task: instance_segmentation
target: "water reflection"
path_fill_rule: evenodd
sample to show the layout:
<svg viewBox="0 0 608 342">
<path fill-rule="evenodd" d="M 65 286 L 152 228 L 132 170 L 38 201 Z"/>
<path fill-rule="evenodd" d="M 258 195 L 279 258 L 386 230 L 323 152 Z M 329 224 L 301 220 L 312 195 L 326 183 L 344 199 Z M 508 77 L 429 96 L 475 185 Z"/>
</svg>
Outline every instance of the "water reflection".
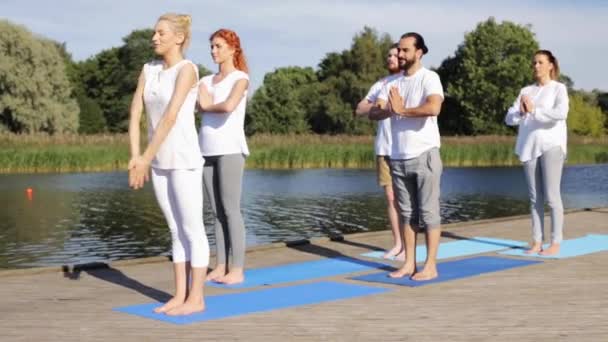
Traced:
<svg viewBox="0 0 608 342">
<path fill-rule="evenodd" d="M 141 191 L 130 191 L 127 187 L 125 173 L 93 173 L 87 174 L 35 175 L 0 175 L 0 267 L 9 268 L 83 263 L 167 254 L 170 246 L 170 236 L 149 184 Z M 374 170 L 300 170 L 296 171 L 246 171 L 243 198 L 243 211 L 247 229 L 247 244 L 251 245 L 329 235 L 387 229 L 383 195 L 376 185 Z M 441 216 L 446 223 L 527 213 L 526 189 L 521 168 L 447 168 L 442 179 L 442 197 Z M 567 167 L 562 185 L 565 208 L 608 206 L 608 165 Z M 215 244 L 210 211 L 206 210 L 205 221 L 210 243 Z M 30 201 L 25 191 L 29 186 L 34 190 Z"/>
</svg>

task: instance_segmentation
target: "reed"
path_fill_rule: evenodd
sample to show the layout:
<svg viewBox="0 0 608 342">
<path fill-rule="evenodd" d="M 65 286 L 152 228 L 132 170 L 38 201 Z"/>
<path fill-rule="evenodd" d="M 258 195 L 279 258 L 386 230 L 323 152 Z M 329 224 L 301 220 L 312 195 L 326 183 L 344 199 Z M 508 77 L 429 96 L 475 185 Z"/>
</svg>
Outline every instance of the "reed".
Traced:
<svg viewBox="0 0 608 342">
<path fill-rule="evenodd" d="M 0 173 L 53 172 L 79 172 L 125 170 L 129 157 L 129 142 L 127 134 L 82 136 L 80 135 L 17 135 L 4 133 L 0 135 Z M 326 135 L 310 135 L 256 135 L 248 139 L 251 154 L 247 161 L 247 168 L 270 169 L 331 168 L 375 168 L 373 145 L 374 137 L 370 136 Z M 444 166 L 464 167 L 471 166 L 512 166 L 520 164 L 513 152 L 516 137 L 508 136 L 442 137 L 441 152 Z M 570 137 L 567 164 L 581 164 L 608 163 L 608 137 L 597 138 L 577 137 Z"/>
<path fill-rule="evenodd" d="M 0 173 L 57 172 L 77 172 L 108 171 L 122 169 L 126 169 L 129 154 L 128 139 L 127 135 L 98 135 L 90 136 L 68 135 L 24 135 L 0 134 Z"/>
</svg>

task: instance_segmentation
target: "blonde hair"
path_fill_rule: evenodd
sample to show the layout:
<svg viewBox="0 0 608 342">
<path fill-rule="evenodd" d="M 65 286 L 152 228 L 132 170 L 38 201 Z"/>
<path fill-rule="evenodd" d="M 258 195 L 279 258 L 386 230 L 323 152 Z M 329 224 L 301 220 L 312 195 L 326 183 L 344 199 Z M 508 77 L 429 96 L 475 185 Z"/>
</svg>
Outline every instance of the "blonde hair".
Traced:
<svg viewBox="0 0 608 342">
<path fill-rule="evenodd" d="M 180 48 L 180 49 L 183 54 L 188 47 L 190 43 L 191 39 L 191 27 L 192 19 L 190 15 L 186 14 L 167 13 L 162 15 L 158 18 L 158 21 L 164 20 L 168 22 L 172 27 L 175 33 L 182 33 L 184 36 L 184 40 Z"/>
</svg>

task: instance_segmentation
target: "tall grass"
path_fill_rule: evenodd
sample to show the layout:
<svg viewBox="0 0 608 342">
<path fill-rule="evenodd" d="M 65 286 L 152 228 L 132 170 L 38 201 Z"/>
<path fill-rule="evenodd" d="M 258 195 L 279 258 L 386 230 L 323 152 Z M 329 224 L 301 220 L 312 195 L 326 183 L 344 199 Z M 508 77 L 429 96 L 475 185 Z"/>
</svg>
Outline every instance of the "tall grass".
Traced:
<svg viewBox="0 0 608 342">
<path fill-rule="evenodd" d="M 373 136 L 358 136 L 300 135 L 256 135 L 249 139 L 251 154 L 247 161 L 247 166 L 251 168 L 368 168 L 374 166 Z"/>
<path fill-rule="evenodd" d="M 249 140 L 252 147 L 252 154 L 247 161 L 248 167 L 257 168 L 324 168 L 328 167 L 345 168 L 373 168 L 375 164 L 374 159 L 373 142 L 374 138 L 370 136 L 334 136 L 302 135 L 282 136 L 262 135 L 253 137 Z M 442 137 L 441 153 L 444 166 L 460 167 L 475 166 L 512 166 L 521 164 L 514 153 L 515 137 L 511 136 L 477 136 L 475 137 Z M 581 164 L 608 163 L 608 137 L 598 138 L 570 137 L 569 142 L 568 164 Z"/>
<path fill-rule="evenodd" d="M 107 171 L 127 168 L 129 154 L 128 136 L 124 135 L 98 135 L 90 136 L 68 135 L 24 135 L 0 134 L 0 173 L 36 172 L 56 172 Z"/>
<path fill-rule="evenodd" d="M 96 135 L 90 136 L 68 135 L 57 136 L 0 134 L 0 173 L 39 172 L 71 172 L 125 170 L 129 157 L 128 136 L 124 134 L 118 135 Z M 247 160 L 247 168 L 284 168 L 371 168 L 375 167 L 372 136 L 282 135 L 256 135 L 248 139 L 252 155 Z M 507 136 L 480 136 L 476 137 L 443 137 L 441 151 L 444 166 L 506 166 L 521 165 L 514 154 L 515 137 Z M 568 146 L 569 150 L 567 163 L 574 164 L 608 163 L 608 137 L 598 138 L 570 137 Z"/>
</svg>

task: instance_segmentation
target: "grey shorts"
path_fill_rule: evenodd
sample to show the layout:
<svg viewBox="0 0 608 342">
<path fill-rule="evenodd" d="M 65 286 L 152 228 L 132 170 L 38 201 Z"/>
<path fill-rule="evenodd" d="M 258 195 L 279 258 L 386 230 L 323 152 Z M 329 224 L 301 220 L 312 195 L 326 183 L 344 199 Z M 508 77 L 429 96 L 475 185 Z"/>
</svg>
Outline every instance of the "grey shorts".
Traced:
<svg viewBox="0 0 608 342">
<path fill-rule="evenodd" d="M 391 159 L 390 163 L 393 187 L 399 208 L 399 215 L 402 223 L 414 226 L 421 226 L 421 222 L 428 229 L 438 228 L 441 223 L 439 199 L 440 195 L 440 180 L 443 168 L 441 159 L 438 148 L 433 148 L 414 158 L 403 160 L 397 160 Z"/>
</svg>

